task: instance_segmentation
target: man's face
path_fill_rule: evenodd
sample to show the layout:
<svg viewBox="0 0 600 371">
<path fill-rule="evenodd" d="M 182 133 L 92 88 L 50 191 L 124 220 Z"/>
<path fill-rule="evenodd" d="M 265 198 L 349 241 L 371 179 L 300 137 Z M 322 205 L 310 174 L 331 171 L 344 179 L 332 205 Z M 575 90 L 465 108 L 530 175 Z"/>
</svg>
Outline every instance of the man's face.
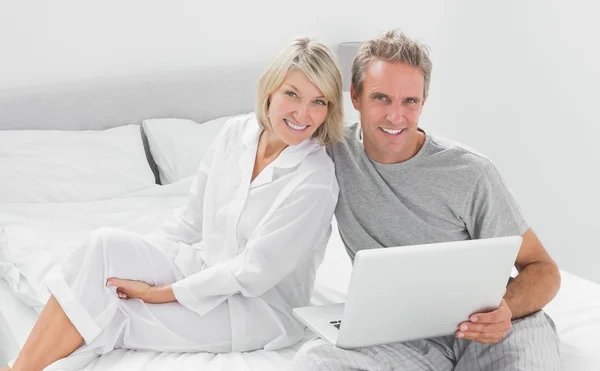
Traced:
<svg viewBox="0 0 600 371">
<path fill-rule="evenodd" d="M 417 130 L 419 118 L 425 101 L 424 96 L 424 76 L 421 70 L 403 63 L 392 63 L 374 59 L 367 67 L 362 91 L 359 97 L 353 85 L 351 89 L 351 94 L 354 107 L 360 112 L 364 146 L 368 155 L 377 162 L 386 163 L 394 163 L 406 161 L 417 153 L 424 141 L 424 135 Z"/>
</svg>

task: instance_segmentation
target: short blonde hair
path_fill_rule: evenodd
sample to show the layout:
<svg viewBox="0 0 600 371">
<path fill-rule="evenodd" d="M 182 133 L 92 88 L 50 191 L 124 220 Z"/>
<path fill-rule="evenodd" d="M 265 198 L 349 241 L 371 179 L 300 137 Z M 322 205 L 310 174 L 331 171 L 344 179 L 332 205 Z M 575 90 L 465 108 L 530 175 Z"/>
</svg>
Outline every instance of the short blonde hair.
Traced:
<svg viewBox="0 0 600 371">
<path fill-rule="evenodd" d="M 279 53 L 259 79 L 258 84 L 256 114 L 258 122 L 261 128 L 269 131 L 272 127 L 268 115 L 271 94 L 279 88 L 290 70 L 297 69 L 305 73 L 308 78 L 322 91 L 323 95 L 328 101 L 326 118 L 323 123 L 316 131 L 313 136 L 326 146 L 334 144 L 343 137 L 343 113 L 342 82 L 341 73 L 337 61 L 329 49 L 324 45 L 308 38 L 295 38 L 290 44 Z"/>
<path fill-rule="evenodd" d="M 432 63 L 429 57 L 429 47 L 417 41 L 411 39 L 401 32 L 394 29 L 386 32 L 375 39 L 364 42 L 360 47 L 352 65 L 352 83 L 353 84 L 357 95 L 361 94 L 366 71 L 370 63 L 374 60 L 381 60 L 393 63 L 404 63 L 420 69 L 423 73 L 424 77 L 424 98 L 427 98 L 430 84 L 432 68 Z"/>
</svg>

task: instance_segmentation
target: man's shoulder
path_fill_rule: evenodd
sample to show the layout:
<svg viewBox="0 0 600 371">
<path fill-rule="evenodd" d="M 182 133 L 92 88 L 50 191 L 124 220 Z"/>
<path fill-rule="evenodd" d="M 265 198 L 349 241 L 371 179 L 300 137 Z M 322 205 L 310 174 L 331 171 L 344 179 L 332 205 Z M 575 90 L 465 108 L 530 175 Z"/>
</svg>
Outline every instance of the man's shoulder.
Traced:
<svg viewBox="0 0 600 371">
<path fill-rule="evenodd" d="M 327 153 L 335 160 L 335 154 L 345 153 L 344 157 L 357 153 L 363 148 L 362 144 L 361 131 L 361 127 L 359 122 L 344 122 L 344 137 L 335 144 L 331 146 L 327 147 Z"/>
<path fill-rule="evenodd" d="M 433 161 L 440 162 L 443 166 L 447 166 L 455 170 L 460 169 L 464 171 L 479 173 L 485 169 L 493 163 L 490 158 L 477 150 L 460 142 L 447 138 L 430 135 L 431 141 L 429 152 L 429 158 Z"/>
<path fill-rule="evenodd" d="M 361 127 L 360 122 L 352 121 L 346 121 L 348 122 L 344 122 L 344 136 L 343 141 L 360 141 L 361 139 Z"/>
</svg>

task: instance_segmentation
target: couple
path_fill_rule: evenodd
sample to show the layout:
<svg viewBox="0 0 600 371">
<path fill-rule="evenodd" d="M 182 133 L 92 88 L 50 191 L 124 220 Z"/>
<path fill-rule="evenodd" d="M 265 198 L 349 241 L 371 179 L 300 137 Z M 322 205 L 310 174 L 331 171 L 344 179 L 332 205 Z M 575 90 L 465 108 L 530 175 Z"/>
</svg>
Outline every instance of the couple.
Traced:
<svg viewBox="0 0 600 371">
<path fill-rule="evenodd" d="M 297 39 L 279 54 L 259 80 L 256 114 L 234 118 L 225 125 L 201 164 L 186 203 L 175 223 L 168 224 L 150 236 L 106 228 L 93 233 L 82 247 L 75 251 L 61 275 L 56 275 L 46 282 L 52 295 L 13 366 L 13 371 L 52 369 L 79 368 L 92 357 L 119 348 L 182 352 L 234 352 L 283 348 L 301 340 L 304 328 L 292 315 L 292 308 L 308 305 L 317 269 L 323 259 L 334 211 L 345 246 L 351 258 L 359 249 L 517 235 L 524 237 L 516 262 L 520 275 L 508 284 L 506 294 L 496 310 L 467 317 L 453 336 L 349 350 L 338 349 L 316 339 L 303 346 L 293 360 L 294 370 L 560 370 L 559 342 L 553 323 L 541 310 L 556 293 L 560 284 L 559 270 L 521 214 L 501 175 L 488 158 L 437 138 L 417 126 L 428 92 L 432 67 L 426 47 L 393 30 L 362 44 L 352 66 L 351 96 L 354 107 L 360 112 L 361 122 L 344 128 L 342 121 L 342 79 L 335 59 L 324 45 L 305 39 Z"/>
</svg>

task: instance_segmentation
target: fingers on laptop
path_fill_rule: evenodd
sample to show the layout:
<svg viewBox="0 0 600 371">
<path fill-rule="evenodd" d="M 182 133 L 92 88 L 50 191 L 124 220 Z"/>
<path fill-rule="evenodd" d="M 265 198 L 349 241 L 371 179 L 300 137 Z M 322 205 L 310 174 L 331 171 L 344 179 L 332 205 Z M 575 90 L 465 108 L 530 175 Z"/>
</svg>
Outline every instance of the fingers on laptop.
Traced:
<svg viewBox="0 0 600 371">
<path fill-rule="evenodd" d="M 506 304 L 506 303 L 503 299 L 502 302 L 498 308 L 492 311 L 485 313 L 477 313 L 470 316 L 470 321 L 474 323 L 490 324 L 504 322 L 509 322 L 512 317 L 512 313 L 510 309 Z"/>
<path fill-rule="evenodd" d="M 470 340 L 485 344 L 494 344 L 498 342 L 503 339 L 507 335 L 506 331 L 498 332 L 493 332 L 489 333 L 487 332 L 468 332 L 462 333 L 458 331 L 456 336 L 463 339 Z M 459 335 L 462 334 L 462 336 Z"/>
<path fill-rule="evenodd" d="M 464 332 L 486 332 L 490 333 L 497 332 L 508 331 L 512 327 L 511 323 L 507 324 L 503 322 L 491 324 L 482 324 L 469 322 L 465 322 L 459 325 L 459 331 Z"/>
<path fill-rule="evenodd" d="M 489 338 L 494 339 L 499 337 L 501 338 L 505 337 L 507 332 L 512 326 L 509 322 L 509 324 L 504 323 L 504 322 L 492 324 L 477 324 L 470 322 L 465 322 L 459 325 L 459 329 L 456 333 L 456 337 L 468 339 L 472 340 L 476 340 L 482 338 Z"/>
</svg>

